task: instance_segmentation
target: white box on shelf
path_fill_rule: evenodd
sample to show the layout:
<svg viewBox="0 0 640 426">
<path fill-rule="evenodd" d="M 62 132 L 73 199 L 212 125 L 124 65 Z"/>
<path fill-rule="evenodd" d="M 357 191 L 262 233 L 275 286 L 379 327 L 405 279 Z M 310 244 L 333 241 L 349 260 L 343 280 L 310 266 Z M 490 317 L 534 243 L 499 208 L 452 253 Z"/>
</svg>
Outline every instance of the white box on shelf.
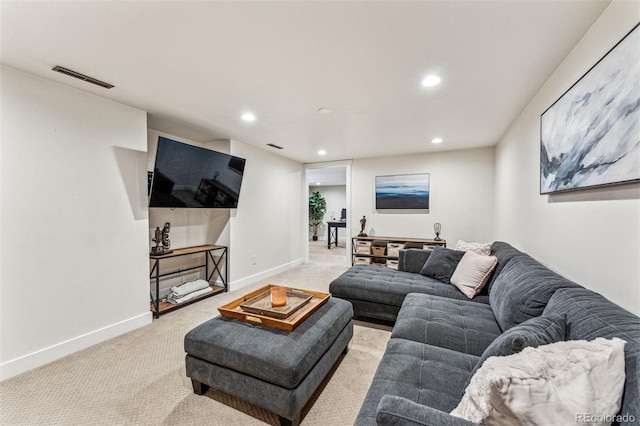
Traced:
<svg viewBox="0 0 640 426">
<path fill-rule="evenodd" d="M 355 246 L 355 250 L 356 254 L 371 254 L 371 242 L 369 241 L 356 241 Z"/>
<path fill-rule="evenodd" d="M 387 256 L 390 257 L 398 257 L 399 255 L 399 251 L 400 249 L 404 249 L 404 244 L 402 243 L 387 243 Z"/>
</svg>

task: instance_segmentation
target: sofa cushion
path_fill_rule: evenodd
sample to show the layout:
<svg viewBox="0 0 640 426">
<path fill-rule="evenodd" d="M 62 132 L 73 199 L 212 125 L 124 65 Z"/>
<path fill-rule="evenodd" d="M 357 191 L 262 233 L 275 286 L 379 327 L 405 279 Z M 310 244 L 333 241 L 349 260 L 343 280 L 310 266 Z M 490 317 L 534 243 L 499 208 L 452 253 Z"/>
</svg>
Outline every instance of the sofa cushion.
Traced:
<svg viewBox="0 0 640 426">
<path fill-rule="evenodd" d="M 465 252 L 443 248 L 439 246 L 436 247 L 428 258 L 420 272 L 421 274 L 438 280 L 444 283 L 450 283 L 450 279 Z"/>
<path fill-rule="evenodd" d="M 432 252 L 432 250 L 418 249 L 404 249 L 399 252 L 398 266 L 398 270 L 408 272 L 419 274 L 421 270 L 426 262 L 429 256 Z"/>
<path fill-rule="evenodd" d="M 536 347 L 565 340 L 566 331 L 566 315 L 551 315 L 532 318 L 508 330 L 499 336 L 485 349 L 473 370 L 472 375 L 480 368 L 487 358 L 494 356 L 507 356 L 521 351 L 526 347 Z"/>
<path fill-rule="evenodd" d="M 485 284 L 496 266 L 498 259 L 494 256 L 481 255 L 473 251 L 466 251 L 461 260 L 458 264 L 451 278 L 451 283 L 466 295 L 470 299 L 476 296 Z"/>
<path fill-rule="evenodd" d="M 329 290 L 332 295 L 349 300 L 357 300 L 400 307 L 406 295 L 411 292 L 439 295 L 454 299 L 468 300 L 466 296 L 453 286 L 425 276 L 408 272 L 399 271 L 388 268 L 369 265 L 355 265 L 333 281 L 330 285 Z M 475 297 L 474 302 L 488 303 L 488 297 Z"/>
<path fill-rule="evenodd" d="M 486 295 L 490 294 L 495 279 L 499 276 L 502 270 L 509 262 L 513 257 L 523 253 L 506 242 L 497 241 L 492 244 L 491 254 L 497 257 L 498 261 L 496 267 L 493 272 L 488 281 L 479 294 Z"/>
<path fill-rule="evenodd" d="M 611 340 L 599 338 L 589 342 L 583 340 L 558 342 L 534 348 L 526 348 L 520 353 L 504 357 L 488 359 L 472 378 L 460 403 L 451 414 L 477 423 L 514 425 L 521 424 L 544 425 L 554 424 L 597 423 L 587 418 L 599 416 L 610 418 L 618 414 L 625 379 L 624 366 L 624 341 L 616 338 Z M 599 422 L 608 425 L 611 421 Z"/>
<path fill-rule="evenodd" d="M 490 306 L 466 300 L 454 300 L 443 297 L 422 294 L 410 293 L 405 299 L 397 318 L 392 333 L 392 338 L 401 338 L 479 356 L 496 337 L 500 334 L 500 330 L 494 318 Z"/>
<path fill-rule="evenodd" d="M 559 289 L 550 299 L 544 311 L 544 315 L 554 315 L 565 314 L 567 321 L 567 339 L 576 340 L 591 340 L 598 337 L 603 337 L 607 338 L 618 337 L 630 343 L 634 342 L 640 344 L 640 318 L 617 305 L 600 294 L 582 287 Z"/>
<path fill-rule="evenodd" d="M 541 315 L 548 301 L 555 291 L 561 288 L 581 287 L 553 272 L 526 254 L 520 254 L 513 257 L 504 268 L 496 279 L 489 296 L 491 306 L 497 321 L 503 331 L 534 317 Z"/>
<path fill-rule="evenodd" d="M 601 295 L 585 288 L 572 288 L 557 290 L 549 301 L 543 315 L 566 314 L 567 322 L 567 339 L 578 340 L 592 340 L 598 337 L 610 338 L 617 337 L 627 342 L 625 346 L 625 367 L 626 381 L 620 413 L 635 417 L 636 421 L 640 418 L 640 318 L 615 304 Z M 627 424 L 634 424 L 632 420 Z"/>
<path fill-rule="evenodd" d="M 464 384 L 469 376 L 471 370 L 477 361 L 478 357 L 402 339 L 391 338 L 378 368 L 355 423 L 360 426 L 376 424 L 376 414 L 380 400 L 385 395 L 393 395 L 403 397 L 419 404 L 429 406 L 448 413 L 457 405 L 462 396 L 464 389 Z"/>
</svg>

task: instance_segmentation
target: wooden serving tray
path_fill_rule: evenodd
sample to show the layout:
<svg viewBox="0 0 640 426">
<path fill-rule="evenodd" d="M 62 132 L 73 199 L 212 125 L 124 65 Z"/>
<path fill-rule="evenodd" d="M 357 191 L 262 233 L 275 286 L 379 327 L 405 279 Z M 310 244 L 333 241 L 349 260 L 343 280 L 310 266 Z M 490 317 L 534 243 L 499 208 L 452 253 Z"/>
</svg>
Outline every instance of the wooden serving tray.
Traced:
<svg viewBox="0 0 640 426">
<path fill-rule="evenodd" d="M 331 295 L 327 293 L 317 292 L 303 289 L 287 287 L 287 298 L 289 301 L 289 294 L 293 291 L 302 292 L 303 295 L 311 296 L 306 302 L 288 316 L 282 319 L 272 317 L 258 313 L 246 312 L 240 305 L 244 304 L 260 296 L 264 293 L 269 293 L 271 287 L 276 286 L 275 284 L 269 284 L 218 308 L 222 316 L 287 331 L 292 331 L 321 306 L 327 302 Z M 293 293 L 299 298 L 300 293 Z M 270 308 L 273 309 L 283 309 L 281 308 Z"/>
<path fill-rule="evenodd" d="M 286 294 L 286 305 L 279 307 L 272 307 L 271 300 L 270 291 L 266 291 L 251 299 L 239 305 L 243 310 L 252 313 L 280 319 L 284 319 L 292 314 L 305 305 L 314 297 L 299 290 L 288 290 Z"/>
</svg>

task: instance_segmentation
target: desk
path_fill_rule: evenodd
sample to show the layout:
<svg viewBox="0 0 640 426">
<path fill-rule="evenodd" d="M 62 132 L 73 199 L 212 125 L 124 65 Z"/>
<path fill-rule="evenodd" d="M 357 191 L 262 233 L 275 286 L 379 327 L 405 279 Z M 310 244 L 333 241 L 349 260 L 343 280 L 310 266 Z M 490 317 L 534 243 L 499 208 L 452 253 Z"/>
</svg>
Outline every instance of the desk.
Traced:
<svg viewBox="0 0 640 426">
<path fill-rule="evenodd" d="M 338 244 L 338 228 L 346 228 L 346 220 L 344 221 L 328 221 L 327 223 L 328 235 L 328 249 L 331 249 L 332 239 L 332 235 L 336 236 L 335 237 L 335 245 L 337 248 Z M 333 234 L 332 232 L 333 229 Z"/>
</svg>

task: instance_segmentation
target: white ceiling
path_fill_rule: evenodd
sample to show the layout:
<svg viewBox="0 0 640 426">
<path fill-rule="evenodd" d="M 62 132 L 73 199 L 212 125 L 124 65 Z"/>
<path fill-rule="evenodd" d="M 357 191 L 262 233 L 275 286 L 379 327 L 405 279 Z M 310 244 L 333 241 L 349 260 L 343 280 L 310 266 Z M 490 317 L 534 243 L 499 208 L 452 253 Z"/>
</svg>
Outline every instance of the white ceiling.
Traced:
<svg viewBox="0 0 640 426">
<path fill-rule="evenodd" d="M 198 141 L 229 138 L 254 145 L 305 163 L 476 147 L 493 145 L 606 7 L 610 0 L 486 1 L 381 1 L 377 2 L 307 1 L 224 1 L 1 1 L 1 64 L 148 111 L 148 127 Z M 114 84 L 115 88 L 108 90 L 50 71 L 57 64 Z M 428 90 L 419 83 L 429 73 L 438 73 L 444 82 Z M 252 111 L 258 119 L 250 125 L 240 120 L 241 113 Z M 264 146 L 269 142 L 284 147 L 280 152 Z M 445 138 L 439 146 L 429 143 L 434 136 Z M 325 106 L 334 112 L 323 116 L 316 111 Z M 324 158 L 317 155 L 319 148 L 328 151 Z"/>
</svg>

